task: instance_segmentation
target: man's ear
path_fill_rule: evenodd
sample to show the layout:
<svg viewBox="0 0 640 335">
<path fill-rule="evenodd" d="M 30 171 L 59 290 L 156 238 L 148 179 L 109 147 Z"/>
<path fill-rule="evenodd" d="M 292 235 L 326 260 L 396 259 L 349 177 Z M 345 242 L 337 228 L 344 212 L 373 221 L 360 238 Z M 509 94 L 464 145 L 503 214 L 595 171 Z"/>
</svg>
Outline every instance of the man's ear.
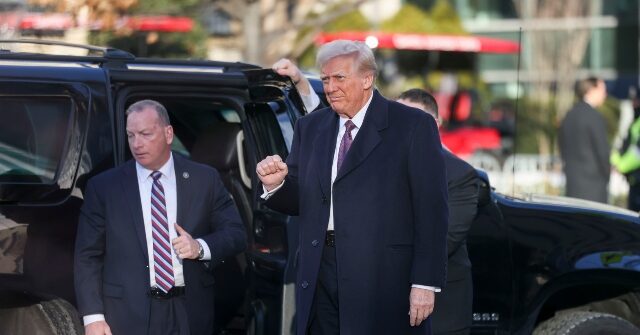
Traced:
<svg viewBox="0 0 640 335">
<path fill-rule="evenodd" d="M 369 90 L 373 85 L 373 79 L 374 77 L 372 73 L 367 73 L 369 74 L 364 75 L 362 79 L 363 81 L 363 87 L 365 90 Z"/>
<path fill-rule="evenodd" d="M 165 134 L 167 142 L 167 144 L 172 144 L 174 137 L 174 133 L 173 129 L 171 125 L 169 125 L 165 127 Z"/>
</svg>

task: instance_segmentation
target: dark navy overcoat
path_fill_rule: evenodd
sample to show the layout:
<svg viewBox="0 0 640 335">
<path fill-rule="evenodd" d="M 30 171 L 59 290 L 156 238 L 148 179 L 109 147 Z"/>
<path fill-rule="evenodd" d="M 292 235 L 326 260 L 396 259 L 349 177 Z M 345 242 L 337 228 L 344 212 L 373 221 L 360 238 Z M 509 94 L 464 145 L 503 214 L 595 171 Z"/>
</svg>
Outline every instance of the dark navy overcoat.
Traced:
<svg viewBox="0 0 640 335">
<path fill-rule="evenodd" d="M 291 215 L 299 215 L 300 233 L 299 255 L 297 262 L 296 309 L 297 334 L 304 334 L 309 319 L 329 216 L 330 204 L 333 200 L 339 295 L 340 334 L 429 334 L 430 322 L 426 322 L 420 327 L 409 327 L 409 295 L 412 284 L 444 287 L 447 261 L 446 240 L 448 214 L 446 174 L 438 131 L 433 118 L 424 112 L 386 99 L 376 91 L 362 125 L 332 186 L 331 181 L 331 170 L 339 122 L 339 117 L 330 107 L 311 113 L 297 122 L 291 151 L 287 159 L 289 173 L 282 188 L 266 202 L 272 208 Z"/>
</svg>

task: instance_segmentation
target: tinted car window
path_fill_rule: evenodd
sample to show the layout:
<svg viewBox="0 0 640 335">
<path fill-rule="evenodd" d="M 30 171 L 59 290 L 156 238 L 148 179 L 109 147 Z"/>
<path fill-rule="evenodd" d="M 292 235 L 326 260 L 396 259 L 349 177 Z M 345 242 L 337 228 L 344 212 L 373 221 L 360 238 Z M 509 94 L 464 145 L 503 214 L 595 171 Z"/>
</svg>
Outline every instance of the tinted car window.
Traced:
<svg viewBox="0 0 640 335">
<path fill-rule="evenodd" d="M 0 183 L 26 183 L 51 184 L 55 182 L 58 169 L 68 136 L 70 120 L 72 113 L 72 99 L 61 97 L 31 96 L 12 97 L 3 95 L 0 99 L 0 120 L 4 120 L 0 124 Z"/>
<path fill-rule="evenodd" d="M 293 131 L 289 117 L 283 110 L 278 103 L 272 102 L 269 103 L 247 104 L 246 109 L 252 130 L 255 135 L 257 141 L 258 157 L 263 157 L 276 154 L 285 159 L 288 155 L 292 141 Z"/>
<path fill-rule="evenodd" d="M 223 140 L 227 140 L 228 135 L 222 133 L 218 136 L 211 137 L 211 134 L 219 132 L 227 124 L 236 124 L 240 130 L 240 119 L 237 112 L 229 101 L 211 101 L 211 99 L 176 97 L 157 97 L 153 96 L 148 99 L 153 99 L 164 105 L 169 115 L 171 124 L 174 130 L 174 139 L 172 145 L 172 151 L 177 152 L 198 161 L 197 157 L 191 157 L 194 147 L 202 146 L 204 141 L 209 141 L 211 146 L 211 154 L 214 154 L 215 147 L 214 145 Z M 125 156 L 126 160 L 133 158 L 127 145 Z M 135 101 L 141 100 L 140 97 L 128 99 L 127 103 L 127 107 Z M 205 134 L 211 138 L 204 139 Z"/>
<path fill-rule="evenodd" d="M 282 103 L 274 102 L 269 103 L 275 114 L 277 119 L 288 151 L 290 151 L 293 138 L 294 131 L 292 123 L 288 112 L 285 106 Z"/>
</svg>

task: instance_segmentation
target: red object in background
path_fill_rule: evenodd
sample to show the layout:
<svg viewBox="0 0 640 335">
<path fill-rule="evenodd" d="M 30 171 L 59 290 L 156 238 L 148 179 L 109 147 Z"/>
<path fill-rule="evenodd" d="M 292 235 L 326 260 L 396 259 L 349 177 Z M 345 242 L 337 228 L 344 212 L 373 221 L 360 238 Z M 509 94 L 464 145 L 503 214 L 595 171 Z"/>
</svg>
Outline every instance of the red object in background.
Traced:
<svg viewBox="0 0 640 335">
<path fill-rule="evenodd" d="M 135 31 L 176 32 L 189 32 L 193 29 L 194 23 L 192 19 L 187 17 L 161 16 L 133 16 L 122 18 L 115 26 L 126 27 Z M 19 29 L 24 30 L 62 31 L 78 26 L 70 14 L 62 13 L 28 13 L 20 19 Z M 94 30 L 98 30 L 102 29 L 102 23 L 98 21 L 88 24 L 90 29 Z"/>
<path fill-rule="evenodd" d="M 501 148 L 501 137 L 499 132 L 495 128 L 483 127 L 464 127 L 451 130 L 440 129 L 440 135 L 442 144 L 455 154 L 462 157 L 469 156 L 478 150 L 496 150 Z"/>
<path fill-rule="evenodd" d="M 450 119 L 450 103 L 452 99 L 452 96 L 448 94 L 443 94 L 439 92 L 430 92 L 435 99 L 437 103 L 438 107 L 438 111 L 439 115 L 442 120 L 447 121 Z"/>
<path fill-rule="evenodd" d="M 453 51 L 458 52 L 491 53 L 518 53 L 520 49 L 519 43 L 511 40 L 493 38 L 478 36 L 452 35 L 407 34 L 376 32 L 366 32 L 344 31 L 346 32 L 328 33 L 321 33 L 316 37 L 315 41 L 318 46 L 335 40 L 342 39 L 362 41 L 371 40 L 377 44 L 377 48 L 389 49 L 408 50 Z"/>
<path fill-rule="evenodd" d="M 6 12 L 0 12 L 0 29 L 9 29 L 14 30 L 19 28 L 20 27 L 21 19 L 21 13 L 16 11 L 10 11 Z"/>
<path fill-rule="evenodd" d="M 459 156 L 465 158 L 472 155 L 475 151 L 482 150 L 487 150 L 489 151 L 501 149 L 502 143 L 500 132 L 495 128 L 490 127 L 465 125 L 471 115 L 473 100 L 470 94 L 464 91 L 461 91 L 453 95 L 438 93 L 432 93 L 439 107 L 439 112 L 440 116 L 444 121 L 445 126 L 440 128 L 440 135 L 441 141 L 450 151 Z M 452 126 L 452 130 L 447 128 Z"/>
<path fill-rule="evenodd" d="M 75 26 L 74 21 L 71 15 L 66 13 L 29 13 L 23 16 L 19 24 L 19 29 L 24 30 L 40 30 L 57 31 L 66 30 Z"/>
<path fill-rule="evenodd" d="M 472 96 L 467 91 L 460 91 L 453 95 L 436 92 L 431 93 L 437 102 L 439 115 L 442 120 L 452 122 L 462 123 L 468 120 L 471 116 L 473 101 Z"/>
<path fill-rule="evenodd" d="M 453 118 L 454 119 L 449 121 L 454 121 L 463 122 L 468 120 L 471 115 L 472 105 L 472 99 L 469 93 L 465 92 L 459 92 L 458 94 L 454 95 L 452 105 L 454 109 L 451 113 Z"/>
<path fill-rule="evenodd" d="M 193 20 L 187 17 L 157 16 L 137 16 L 135 17 L 129 17 L 126 21 L 126 26 L 131 29 L 137 31 L 173 32 L 188 32 L 192 30 L 194 25 Z"/>
</svg>

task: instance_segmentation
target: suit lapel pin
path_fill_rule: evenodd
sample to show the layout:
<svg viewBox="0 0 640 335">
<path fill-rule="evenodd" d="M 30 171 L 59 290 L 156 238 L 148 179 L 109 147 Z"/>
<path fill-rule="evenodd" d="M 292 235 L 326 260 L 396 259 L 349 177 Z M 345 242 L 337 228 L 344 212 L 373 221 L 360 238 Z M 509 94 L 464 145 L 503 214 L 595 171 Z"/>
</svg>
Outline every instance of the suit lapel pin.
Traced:
<svg viewBox="0 0 640 335">
<path fill-rule="evenodd" d="M 188 172 L 183 172 L 182 176 L 184 179 L 188 179 L 190 176 Z"/>
</svg>

